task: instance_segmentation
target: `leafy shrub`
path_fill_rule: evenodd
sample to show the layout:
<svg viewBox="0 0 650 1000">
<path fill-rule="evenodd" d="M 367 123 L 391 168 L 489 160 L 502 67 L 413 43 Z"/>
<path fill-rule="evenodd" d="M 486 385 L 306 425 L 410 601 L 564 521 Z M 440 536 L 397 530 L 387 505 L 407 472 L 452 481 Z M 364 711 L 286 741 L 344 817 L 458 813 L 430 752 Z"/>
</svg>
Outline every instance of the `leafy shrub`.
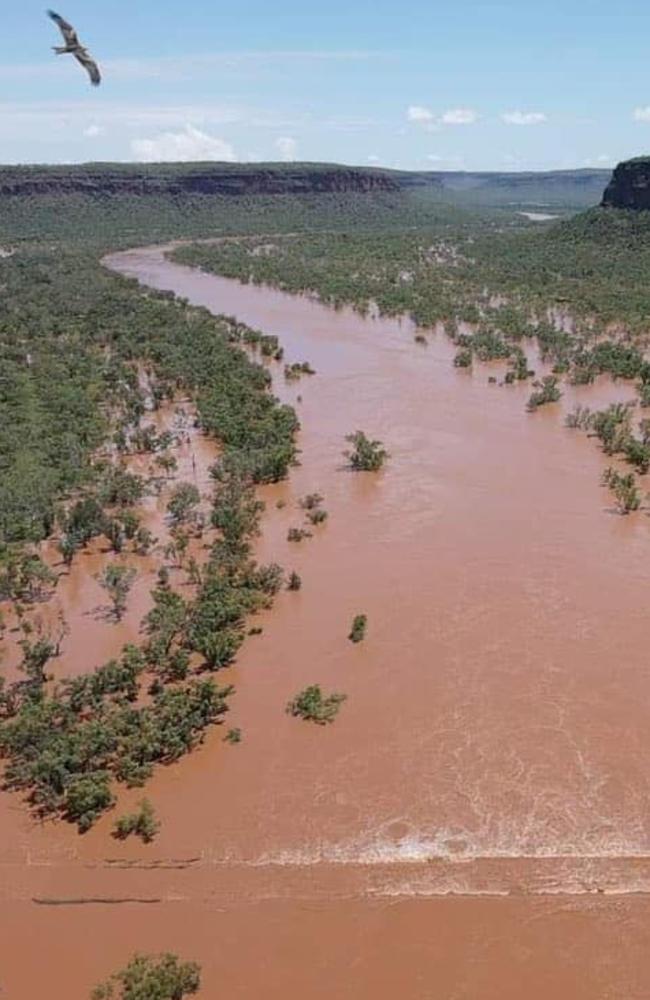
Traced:
<svg viewBox="0 0 650 1000">
<path fill-rule="evenodd" d="M 91 1000 L 183 1000 L 185 996 L 197 994 L 200 987 L 200 967 L 194 962 L 182 962 L 174 955 L 167 953 L 158 957 L 137 955 L 131 960 L 125 969 L 115 974 L 105 983 L 94 989 Z"/>
<path fill-rule="evenodd" d="M 342 704 L 346 699 L 346 695 L 338 693 L 333 693 L 329 695 L 324 695 L 319 685 L 313 685 L 306 688 L 287 704 L 287 713 L 293 716 L 322 725 L 333 722 Z"/>
<path fill-rule="evenodd" d="M 348 637 L 354 644 L 359 643 L 365 639 L 367 631 L 367 626 L 368 620 L 366 614 L 359 614 L 361 615 L 356 615 L 353 621 L 350 633 Z"/>
<path fill-rule="evenodd" d="M 636 479 L 632 473 L 623 475 L 610 466 L 603 474 L 602 481 L 605 486 L 609 487 L 616 500 L 619 513 L 626 515 L 639 509 L 641 505 L 641 494 L 637 487 Z"/>
<path fill-rule="evenodd" d="M 138 836 L 147 845 L 154 840 L 160 829 L 160 822 L 156 819 L 154 810 L 149 801 L 144 799 L 140 802 L 138 812 L 120 817 L 115 823 L 114 834 L 117 839 L 123 840 L 132 835 Z"/>
<path fill-rule="evenodd" d="M 343 453 L 349 461 L 351 468 L 357 471 L 379 471 L 390 456 L 383 446 L 382 441 L 369 439 L 363 431 L 357 431 L 345 438 L 354 448 Z"/>
<path fill-rule="evenodd" d="M 547 404 L 559 401 L 562 395 L 556 376 L 546 376 L 540 381 L 535 383 L 536 389 L 531 395 L 528 401 L 527 408 L 529 412 L 533 412 L 540 407 Z"/>
<path fill-rule="evenodd" d="M 307 538 L 312 537 L 310 532 L 307 529 L 291 527 L 288 532 L 287 537 L 288 542 L 298 543 Z"/>
</svg>

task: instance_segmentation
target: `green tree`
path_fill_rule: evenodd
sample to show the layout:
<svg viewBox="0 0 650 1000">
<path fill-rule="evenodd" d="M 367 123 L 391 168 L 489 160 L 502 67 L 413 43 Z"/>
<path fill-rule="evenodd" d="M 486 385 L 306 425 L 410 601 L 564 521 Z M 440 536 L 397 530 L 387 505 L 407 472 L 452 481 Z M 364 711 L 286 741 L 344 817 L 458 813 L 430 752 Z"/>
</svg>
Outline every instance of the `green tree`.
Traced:
<svg viewBox="0 0 650 1000">
<path fill-rule="evenodd" d="M 559 401 L 562 394 L 559 386 L 558 379 L 554 376 L 545 376 L 539 381 L 535 383 L 535 390 L 531 395 L 528 401 L 527 408 L 529 412 L 533 412 L 540 407 L 547 404 Z"/>
<path fill-rule="evenodd" d="M 199 965 L 193 962 L 181 962 L 177 956 L 167 953 L 160 956 L 136 955 L 123 970 L 115 974 L 105 983 L 94 989 L 91 1000 L 183 1000 L 184 997 L 198 993 L 201 980 Z"/>
<path fill-rule="evenodd" d="M 610 466 L 604 473 L 602 479 L 603 485 L 608 486 L 616 500 L 619 513 L 626 515 L 640 509 L 642 499 L 635 476 L 631 473 L 623 475 Z"/>
<path fill-rule="evenodd" d="M 320 725 L 324 725 L 333 722 L 342 704 L 346 699 L 346 695 L 339 693 L 333 693 L 329 695 L 324 695 L 319 685 L 311 685 L 302 691 L 288 703 L 286 710 L 288 714 Z"/>
<path fill-rule="evenodd" d="M 200 493 L 196 486 L 190 483 L 178 483 L 174 488 L 167 506 L 167 509 L 173 524 L 178 525 L 192 520 L 196 513 L 196 510 L 200 501 Z"/>
<path fill-rule="evenodd" d="M 139 804 L 138 812 L 124 815 L 117 820 L 114 827 L 114 836 L 122 841 L 132 835 L 136 835 L 146 844 L 152 843 L 160 829 L 160 823 L 157 819 L 153 807 L 147 799 L 143 799 Z"/>
<path fill-rule="evenodd" d="M 355 616 L 348 638 L 354 643 L 359 643 L 365 639 L 367 631 L 367 624 L 368 620 L 366 614 L 362 614 Z"/>
<path fill-rule="evenodd" d="M 117 621 L 121 620 L 126 610 L 129 593 L 137 577 L 137 571 L 132 567 L 117 563 L 109 563 L 96 578 L 102 587 L 107 592 L 112 604 L 112 614 Z"/>
<path fill-rule="evenodd" d="M 351 468 L 357 471 L 379 471 L 390 456 L 383 446 L 382 441 L 369 439 L 363 431 L 356 431 L 345 438 L 352 445 L 352 449 L 344 451 L 344 455 L 348 460 Z"/>
</svg>

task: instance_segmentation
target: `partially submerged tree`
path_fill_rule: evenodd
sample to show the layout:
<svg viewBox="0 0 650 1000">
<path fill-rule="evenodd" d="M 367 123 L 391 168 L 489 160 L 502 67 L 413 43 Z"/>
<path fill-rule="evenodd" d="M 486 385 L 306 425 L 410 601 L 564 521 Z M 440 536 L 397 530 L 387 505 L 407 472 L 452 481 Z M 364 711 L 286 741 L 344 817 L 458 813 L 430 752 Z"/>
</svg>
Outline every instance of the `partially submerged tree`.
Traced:
<svg viewBox="0 0 650 1000">
<path fill-rule="evenodd" d="M 289 702 L 286 710 L 288 714 L 320 725 L 324 725 L 333 722 L 342 704 L 346 699 L 347 695 L 335 692 L 329 695 L 324 695 L 319 685 L 310 685 Z"/>
<path fill-rule="evenodd" d="M 559 401 L 562 394 L 559 386 L 558 379 L 554 376 L 545 376 L 539 381 L 535 383 L 535 390 L 531 395 L 528 401 L 527 408 L 529 412 L 533 412 L 540 407 L 547 404 Z"/>
<path fill-rule="evenodd" d="M 352 434 L 346 436 L 346 440 L 354 447 L 343 452 L 351 467 L 356 471 L 377 471 L 382 468 L 389 456 L 381 441 L 369 439 L 364 432 L 359 430 Z"/>
<path fill-rule="evenodd" d="M 609 488 L 617 502 L 617 507 L 620 513 L 626 515 L 639 509 L 642 499 L 634 473 L 623 475 L 610 466 L 603 474 L 602 483 Z"/>
<path fill-rule="evenodd" d="M 132 567 L 117 563 L 109 563 L 96 578 L 111 600 L 112 608 L 112 613 L 116 620 L 120 621 L 126 611 L 128 596 L 137 576 L 137 571 Z"/>
<path fill-rule="evenodd" d="M 167 953 L 160 956 L 136 955 L 123 970 L 115 974 L 105 983 L 99 986 L 93 991 L 91 1000 L 182 1000 L 187 996 L 196 994 L 200 987 L 200 966 L 193 962 L 181 962 L 177 956 Z"/>
<path fill-rule="evenodd" d="M 200 494 L 198 489 L 194 484 L 183 482 L 176 485 L 173 490 L 167 508 L 169 514 L 173 524 L 178 525 L 193 520 L 196 514 L 197 508 L 200 502 Z"/>
<path fill-rule="evenodd" d="M 160 823 L 157 819 L 153 807 L 147 799 L 143 799 L 139 804 L 138 811 L 121 817 L 115 822 L 114 835 L 117 839 L 123 840 L 132 835 L 138 836 L 147 845 L 154 840 L 160 829 Z"/>
<path fill-rule="evenodd" d="M 367 617 L 365 614 L 361 614 L 354 617 L 349 637 L 350 641 L 356 644 L 364 640 L 367 630 Z"/>
</svg>

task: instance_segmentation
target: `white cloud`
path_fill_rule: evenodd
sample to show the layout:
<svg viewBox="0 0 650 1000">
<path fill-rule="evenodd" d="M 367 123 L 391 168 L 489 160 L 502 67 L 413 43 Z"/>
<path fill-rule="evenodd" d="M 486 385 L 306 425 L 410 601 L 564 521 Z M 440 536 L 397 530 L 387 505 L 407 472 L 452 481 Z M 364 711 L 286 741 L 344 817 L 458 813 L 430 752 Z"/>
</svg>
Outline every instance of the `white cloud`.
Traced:
<svg viewBox="0 0 650 1000">
<path fill-rule="evenodd" d="M 601 168 L 613 165 L 613 161 L 611 156 L 603 153 L 596 156 L 589 157 L 584 160 L 584 166 L 591 167 L 597 167 Z"/>
<path fill-rule="evenodd" d="M 85 128 L 83 133 L 85 137 L 93 138 L 97 137 L 101 135 L 105 132 L 104 128 L 96 124 L 92 124 Z"/>
<path fill-rule="evenodd" d="M 236 155 L 230 143 L 201 131 L 188 123 L 182 132 L 165 132 L 152 139 L 134 139 L 131 143 L 131 150 L 136 160 L 146 162 L 176 161 L 180 162 L 203 161 L 236 161 Z"/>
<path fill-rule="evenodd" d="M 289 137 L 281 137 L 276 140 L 275 145 L 280 154 L 281 160 L 285 162 L 290 162 L 296 159 L 297 145 L 296 139 Z"/>
<path fill-rule="evenodd" d="M 421 123 L 432 123 L 435 119 L 433 112 L 429 109 L 423 106 L 411 105 L 407 111 L 407 118 L 410 122 Z"/>
<path fill-rule="evenodd" d="M 432 164 L 436 164 L 439 170 L 458 170 L 465 169 L 465 161 L 463 156 L 452 154 L 446 156 L 435 154 L 428 154 L 425 159 Z"/>
<path fill-rule="evenodd" d="M 442 114 L 441 121 L 443 125 L 471 125 L 477 123 L 478 117 L 477 112 L 471 109 L 461 108 L 448 110 Z"/>
<path fill-rule="evenodd" d="M 547 120 L 547 115 L 542 112 L 524 112 L 517 110 L 509 112 L 505 112 L 501 116 L 503 122 L 510 125 L 521 126 L 531 126 L 545 123 Z"/>
<path fill-rule="evenodd" d="M 375 165 L 379 163 L 380 163 L 380 158 L 378 155 L 372 154 L 367 156 L 367 161 L 371 164 Z"/>
<path fill-rule="evenodd" d="M 650 106 L 636 108 L 633 113 L 633 117 L 635 121 L 644 122 L 650 122 Z"/>
</svg>

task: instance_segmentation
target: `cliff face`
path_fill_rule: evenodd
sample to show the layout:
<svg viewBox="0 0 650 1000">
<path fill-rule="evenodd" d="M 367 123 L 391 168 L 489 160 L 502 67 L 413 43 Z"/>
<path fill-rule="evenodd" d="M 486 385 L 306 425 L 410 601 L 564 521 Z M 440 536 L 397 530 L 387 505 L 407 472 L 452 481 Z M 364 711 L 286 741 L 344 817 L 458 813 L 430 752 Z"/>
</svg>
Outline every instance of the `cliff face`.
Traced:
<svg viewBox="0 0 650 1000">
<path fill-rule="evenodd" d="M 396 192 L 401 190 L 397 180 L 384 172 L 323 165 L 236 165 L 212 164 L 130 166 L 107 164 L 66 167 L 0 167 L 0 197 L 75 194 L 98 197 L 125 194 L 137 196 L 197 194 L 212 195 L 266 195 L 287 194 Z"/>
<path fill-rule="evenodd" d="M 650 210 L 650 157 L 644 157 L 620 163 L 616 168 L 612 178 L 604 194 L 602 202 L 602 206 L 638 210 Z"/>
</svg>

